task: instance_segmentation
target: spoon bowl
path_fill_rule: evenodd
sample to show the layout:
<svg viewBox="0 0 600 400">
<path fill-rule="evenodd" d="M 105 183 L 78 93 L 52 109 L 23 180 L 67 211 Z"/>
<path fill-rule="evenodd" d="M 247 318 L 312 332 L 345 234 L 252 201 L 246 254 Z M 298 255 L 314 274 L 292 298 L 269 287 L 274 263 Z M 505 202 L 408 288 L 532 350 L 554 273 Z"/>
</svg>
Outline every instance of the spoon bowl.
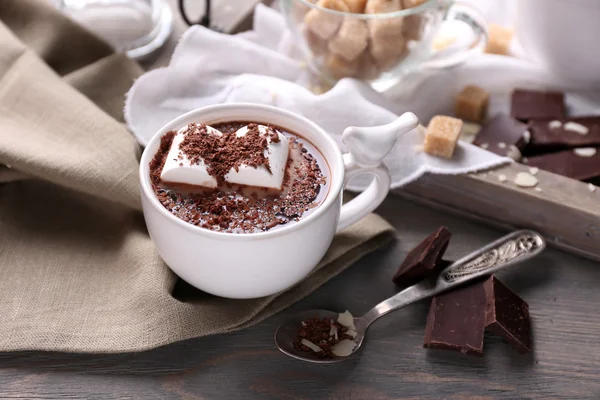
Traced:
<svg viewBox="0 0 600 400">
<path fill-rule="evenodd" d="M 336 321 L 340 313 L 326 310 L 309 310 L 300 312 L 289 318 L 279 326 L 275 334 L 275 342 L 281 351 L 289 356 L 300 360 L 323 364 L 329 364 L 338 362 L 346 359 L 351 356 L 342 357 L 334 356 L 331 358 L 321 358 L 315 353 L 310 353 L 299 351 L 294 347 L 293 342 L 297 335 L 301 322 L 313 318 L 328 318 Z M 363 321 L 359 321 L 361 318 L 355 318 L 354 321 L 357 331 L 357 335 L 355 339 L 356 345 L 352 353 L 353 355 L 358 349 L 362 343 L 366 329 L 358 326 L 366 326 Z"/>
</svg>

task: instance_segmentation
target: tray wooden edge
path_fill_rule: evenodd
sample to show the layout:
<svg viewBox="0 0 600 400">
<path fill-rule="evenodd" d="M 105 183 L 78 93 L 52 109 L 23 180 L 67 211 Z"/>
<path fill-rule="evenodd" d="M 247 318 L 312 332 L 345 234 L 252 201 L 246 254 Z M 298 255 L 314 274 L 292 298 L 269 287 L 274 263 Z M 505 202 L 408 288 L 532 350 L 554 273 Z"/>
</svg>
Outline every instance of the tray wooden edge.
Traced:
<svg viewBox="0 0 600 400">
<path fill-rule="evenodd" d="M 536 175 L 539 181 L 537 188 L 520 188 L 513 182 L 517 172 L 530 172 L 530 167 L 515 163 L 509 165 L 475 174 L 455 175 L 438 175 L 426 174 L 416 181 L 400 189 L 394 189 L 392 193 L 433 208 L 463 216 L 506 230 L 525 228 L 535 230 L 544 236 L 550 246 L 600 262 L 600 188 L 592 193 L 588 184 L 540 170 Z M 502 174 L 507 179 L 503 182 L 499 179 Z"/>
</svg>

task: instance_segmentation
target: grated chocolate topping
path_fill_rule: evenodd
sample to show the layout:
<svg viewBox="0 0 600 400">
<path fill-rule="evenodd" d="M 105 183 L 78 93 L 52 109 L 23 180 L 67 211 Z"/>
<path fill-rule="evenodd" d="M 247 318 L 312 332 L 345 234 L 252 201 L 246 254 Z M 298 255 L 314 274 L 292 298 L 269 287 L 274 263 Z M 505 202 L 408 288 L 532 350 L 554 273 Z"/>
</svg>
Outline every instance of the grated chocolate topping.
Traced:
<svg viewBox="0 0 600 400">
<path fill-rule="evenodd" d="M 265 155 L 268 145 L 268 137 L 274 144 L 280 141 L 277 133 L 272 127 L 268 127 L 266 136 L 260 133 L 257 123 L 249 123 L 246 135 L 238 138 L 234 132 L 225 132 L 220 136 L 208 133 L 206 125 L 189 124 L 184 134 L 185 136 L 179 146 L 180 151 L 187 156 L 191 163 L 196 164 L 202 161 L 206 164 L 208 173 L 214 177 L 219 185 L 224 184 L 225 176 L 232 168 L 237 172 L 242 164 L 252 167 L 264 166 L 270 174 L 271 172 L 269 161 Z"/>
</svg>

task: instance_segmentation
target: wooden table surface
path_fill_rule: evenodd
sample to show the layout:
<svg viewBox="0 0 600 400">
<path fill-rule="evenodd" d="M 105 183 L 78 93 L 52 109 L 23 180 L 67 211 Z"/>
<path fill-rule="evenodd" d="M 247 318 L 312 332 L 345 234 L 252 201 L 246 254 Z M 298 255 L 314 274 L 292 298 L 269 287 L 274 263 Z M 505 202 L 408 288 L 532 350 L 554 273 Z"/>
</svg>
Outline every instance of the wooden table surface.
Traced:
<svg viewBox="0 0 600 400">
<path fill-rule="evenodd" d="M 302 363 L 284 356 L 273 345 L 273 334 L 277 326 L 289 315 L 297 311 L 314 308 L 347 309 L 358 315 L 395 292 L 390 278 L 408 250 L 440 225 L 447 225 L 454 235 L 446 257 L 455 259 L 502 235 L 502 232 L 390 196 L 377 211 L 397 228 L 397 240 L 388 247 L 367 256 L 309 296 L 285 311 L 247 330 L 226 335 L 191 340 L 142 353 L 117 355 L 82 355 L 30 352 L 0 354 L 0 398 L 39 399 L 288 399 L 346 399 L 350 400 L 433 399 L 600 399 L 600 265 L 551 249 L 536 259 L 499 275 L 500 279 L 529 302 L 534 332 L 534 354 L 521 356 L 496 337 L 486 337 L 485 357 L 478 358 L 442 351 L 429 351 L 422 348 L 428 302 L 424 301 L 392 314 L 373 325 L 359 357 L 339 364 L 323 366 Z M 178 20 L 177 34 L 183 30 Z"/>
</svg>

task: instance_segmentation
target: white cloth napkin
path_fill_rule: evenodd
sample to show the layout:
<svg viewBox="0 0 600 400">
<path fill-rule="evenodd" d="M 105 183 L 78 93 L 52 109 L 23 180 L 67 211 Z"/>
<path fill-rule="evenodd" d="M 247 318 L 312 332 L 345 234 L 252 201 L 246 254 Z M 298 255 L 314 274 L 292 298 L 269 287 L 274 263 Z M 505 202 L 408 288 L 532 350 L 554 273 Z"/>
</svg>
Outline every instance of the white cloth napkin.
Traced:
<svg viewBox="0 0 600 400">
<path fill-rule="evenodd" d="M 507 110 L 509 89 L 516 87 L 542 87 L 555 86 L 556 79 L 528 62 L 510 57 L 483 55 L 453 69 L 419 71 L 405 77 L 401 83 L 382 95 L 363 83 L 353 79 L 343 79 L 327 93 L 317 95 L 305 88 L 310 75 L 285 25 L 283 18 L 276 10 L 260 5 L 255 9 L 254 30 L 233 36 L 220 34 L 198 26 L 190 28 L 183 36 L 168 67 L 148 72 L 136 81 L 127 97 L 125 115 L 128 125 L 141 144 L 146 144 L 156 131 L 172 119 L 190 110 L 212 104 L 239 102 L 250 102 L 277 106 L 303 115 L 319 124 L 341 143 L 340 138 L 344 129 L 349 126 L 373 126 L 388 123 L 404 111 L 412 111 L 426 124 L 433 115 L 451 112 L 454 96 L 467 84 L 477 84 L 493 92 L 491 114 Z M 393 187 L 398 187 L 413 181 L 426 172 L 441 174 L 458 174 L 478 171 L 510 162 L 508 158 L 500 157 L 474 146 L 461 142 L 453 159 L 447 160 L 427 155 L 420 150 L 423 139 L 421 131 L 413 130 L 400 139 L 385 161 L 391 172 Z M 350 189 L 359 190 L 369 183 L 368 179 L 352 181 Z"/>
</svg>

